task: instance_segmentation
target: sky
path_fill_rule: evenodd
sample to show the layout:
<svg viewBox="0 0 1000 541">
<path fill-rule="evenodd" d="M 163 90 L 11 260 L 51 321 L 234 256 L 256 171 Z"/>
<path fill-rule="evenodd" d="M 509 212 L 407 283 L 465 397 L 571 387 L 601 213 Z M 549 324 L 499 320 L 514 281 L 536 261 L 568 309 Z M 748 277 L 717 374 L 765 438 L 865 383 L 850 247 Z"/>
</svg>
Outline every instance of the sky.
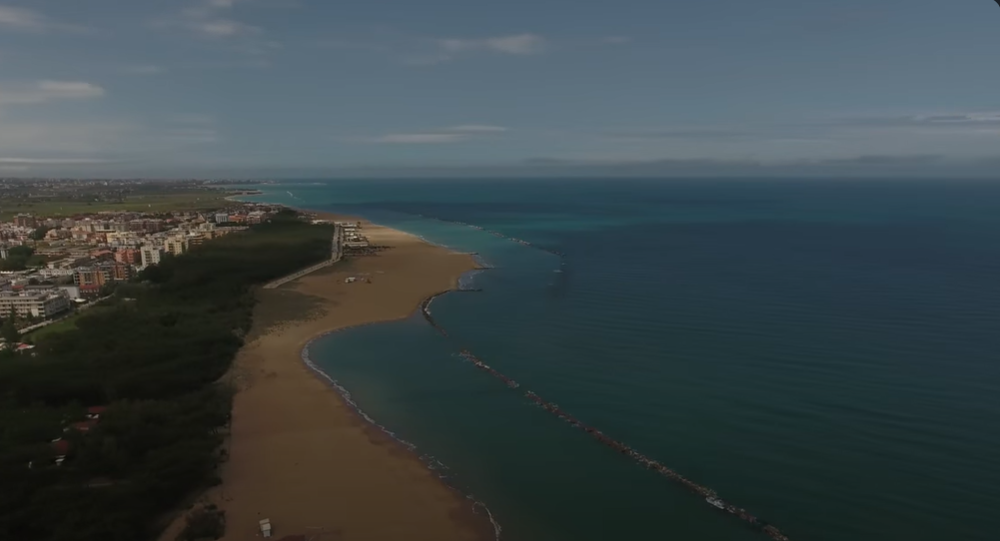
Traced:
<svg viewBox="0 0 1000 541">
<path fill-rule="evenodd" d="M 1000 9 L 994 0 L 756 0 L 677 1 L 673 0 L 367 0 L 363 2 L 303 0 L 0 0 L 0 176 L 209 176 L 663 174 L 971 175 L 1000 177 Z"/>
</svg>

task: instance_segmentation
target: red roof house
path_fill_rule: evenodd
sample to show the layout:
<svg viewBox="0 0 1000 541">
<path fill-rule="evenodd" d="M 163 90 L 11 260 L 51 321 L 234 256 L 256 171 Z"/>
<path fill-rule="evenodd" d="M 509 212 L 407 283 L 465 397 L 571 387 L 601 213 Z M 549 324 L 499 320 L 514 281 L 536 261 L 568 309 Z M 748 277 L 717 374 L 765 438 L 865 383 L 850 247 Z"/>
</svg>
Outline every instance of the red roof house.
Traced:
<svg viewBox="0 0 1000 541">
<path fill-rule="evenodd" d="M 52 447 L 57 456 L 61 457 L 67 455 L 69 451 L 70 447 L 70 442 L 66 440 L 60 439 L 59 440 L 52 442 Z"/>
</svg>

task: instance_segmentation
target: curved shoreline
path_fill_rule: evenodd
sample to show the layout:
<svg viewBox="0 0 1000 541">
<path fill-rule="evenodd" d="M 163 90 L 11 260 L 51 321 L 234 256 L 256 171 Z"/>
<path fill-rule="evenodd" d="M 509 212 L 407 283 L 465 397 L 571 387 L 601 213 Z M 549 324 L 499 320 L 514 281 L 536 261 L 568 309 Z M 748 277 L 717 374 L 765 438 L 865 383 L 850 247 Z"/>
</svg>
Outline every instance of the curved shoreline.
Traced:
<svg viewBox="0 0 1000 541">
<path fill-rule="evenodd" d="M 492 526 L 495 541 L 500 541 L 502 528 L 487 505 L 470 492 L 462 489 L 449 482 L 444 474 L 438 472 L 449 469 L 447 465 L 430 455 L 417 453 L 418 447 L 400 436 L 385 426 L 379 423 L 360 407 L 354 399 L 352 393 L 330 374 L 319 367 L 312 359 L 309 347 L 323 338 L 362 327 L 385 324 L 408 319 L 415 315 L 415 311 L 408 316 L 331 329 L 312 337 L 301 350 L 300 355 L 302 361 L 316 376 L 330 385 L 347 408 L 370 428 L 377 430 L 405 449 L 432 471 L 443 484 L 461 495 L 472 503 L 473 510 L 482 509 Z M 450 289 L 432 295 L 420 303 L 421 308 L 432 299 L 457 290 Z"/>
<path fill-rule="evenodd" d="M 446 250 L 453 255 L 470 255 L 475 263 L 474 267 L 453 278 L 449 287 L 429 295 L 422 300 L 404 316 L 385 318 L 352 325 L 337 326 L 319 331 L 306 338 L 299 351 L 300 360 L 316 378 L 333 390 L 341 403 L 363 426 L 366 431 L 373 431 L 384 436 L 427 469 L 444 486 L 470 503 L 472 512 L 477 515 L 485 515 L 491 525 L 493 541 L 500 541 L 502 528 L 487 505 L 470 492 L 462 489 L 450 482 L 442 472 L 449 470 L 448 466 L 429 454 L 420 454 L 417 447 L 374 419 L 358 405 L 350 391 L 333 376 L 319 367 L 311 357 L 310 350 L 315 343 L 323 338 L 357 328 L 406 320 L 432 300 L 448 293 L 462 291 L 475 291 L 466 287 L 477 274 L 493 267 L 474 254 L 466 253 L 449 246 L 431 241 L 421 235 L 397 229 L 359 217 L 334 214 L 327 212 L 296 208 L 299 212 L 305 212 L 332 219 L 364 222 L 371 226 L 379 227 L 412 237 L 429 246 Z"/>
<path fill-rule="evenodd" d="M 445 467 L 384 427 L 359 408 L 350 392 L 317 366 L 311 357 L 313 343 L 324 336 L 357 326 L 405 319 L 429 294 L 462 287 L 464 274 L 479 269 L 472 257 L 429 244 L 408 233 L 365 221 L 366 235 L 374 242 L 395 247 L 375 257 L 360 258 L 301 278 L 277 289 L 259 289 L 252 328 L 226 379 L 236 388 L 226 461 L 219 470 L 222 483 L 201 497 L 225 511 L 228 525 L 223 541 L 236 541 L 259 536 L 258 520 L 269 518 L 278 538 L 288 535 L 344 535 L 360 541 L 496 541 L 500 528 L 491 511 L 473 496 L 448 483 Z M 179 519 L 160 540 L 170 541 L 184 524 Z M 319 218 L 341 220 L 346 216 L 308 211 Z M 350 276 L 371 277 L 363 281 L 347 281 Z"/>
</svg>

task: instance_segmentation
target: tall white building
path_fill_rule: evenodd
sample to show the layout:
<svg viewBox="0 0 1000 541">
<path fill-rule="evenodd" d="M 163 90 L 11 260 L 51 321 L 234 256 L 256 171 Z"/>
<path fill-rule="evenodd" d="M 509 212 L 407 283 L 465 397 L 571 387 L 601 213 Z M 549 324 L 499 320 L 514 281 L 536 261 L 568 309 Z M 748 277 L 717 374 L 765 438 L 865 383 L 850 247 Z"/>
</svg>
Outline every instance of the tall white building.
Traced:
<svg viewBox="0 0 1000 541">
<path fill-rule="evenodd" d="M 140 248 L 141 265 L 144 267 L 157 264 L 160 262 L 162 254 L 162 250 L 158 247 L 146 245 Z"/>
</svg>

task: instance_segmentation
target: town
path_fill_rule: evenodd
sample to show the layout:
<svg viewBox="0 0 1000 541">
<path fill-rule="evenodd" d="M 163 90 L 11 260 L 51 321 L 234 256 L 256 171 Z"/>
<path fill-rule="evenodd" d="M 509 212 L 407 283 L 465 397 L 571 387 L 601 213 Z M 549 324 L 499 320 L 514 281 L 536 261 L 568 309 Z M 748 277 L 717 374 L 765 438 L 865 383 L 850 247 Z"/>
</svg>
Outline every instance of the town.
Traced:
<svg viewBox="0 0 1000 541">
<path fill-rule="evenodd" d="M 27 333 L 86 308 L 111 294 L 117 284 L 131 280 L 142 270 L 158 263 L 165 257 L 177 257 L 210 240 L 243 230 L 266 220 L 282 208 L 273 205 L 249 203 L 234 204 L 222 208 L 202 211 L 134 212 L 126 211 L 105 211 L 61 217 L 43 217 L 23 212 L 0 224 L 0 314 L 8 328 L 12 326 L 20 333 Z M 31 344 L 8 344 L 13 335 L 8 330 L 0 347 L 31 349 Z"/>
</svg>

